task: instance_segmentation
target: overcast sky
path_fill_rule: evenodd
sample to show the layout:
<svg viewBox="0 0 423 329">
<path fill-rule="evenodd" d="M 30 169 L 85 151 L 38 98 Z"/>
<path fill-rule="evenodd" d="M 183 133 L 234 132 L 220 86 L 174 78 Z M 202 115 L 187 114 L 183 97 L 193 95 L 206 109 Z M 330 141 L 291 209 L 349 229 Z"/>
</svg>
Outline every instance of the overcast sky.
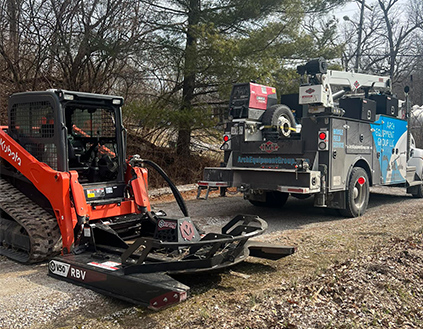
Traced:
<svg viewBox="0 0 423 329">
<path fill-rule="evenodd" d="M 334 14 L 340 21 L 341 24 L 343 20 L 342 18 L 345 16 L 349 16 L 352 20 L 356 16 L 358 17 L 360 10 L 359 4 L 356 2 L 351 2 L 334 11 Z M 371 5 L 371 1 L 367 1 L 366 3 L 370 5 Z"/>
</svg>

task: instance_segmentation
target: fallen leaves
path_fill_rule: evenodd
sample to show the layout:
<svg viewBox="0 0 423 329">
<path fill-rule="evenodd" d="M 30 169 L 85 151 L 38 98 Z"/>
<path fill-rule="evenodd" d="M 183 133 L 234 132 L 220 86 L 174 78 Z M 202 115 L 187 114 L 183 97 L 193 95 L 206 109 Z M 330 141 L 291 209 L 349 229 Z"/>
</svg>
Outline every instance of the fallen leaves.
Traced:
<svg viewBox="0 0 423 329">
<path fill-rule="evenodd" d="M 234 290 L 229 299 L 222 298 L 218 307 L 202 303 L 208 316 L 199 318 L 194 315 L 178 325 L 183 327 L 198 328 L 269 328 L 292 329 L 330 328 L 419 328 L 423 326 L 423 238 L 421 233 L 407 239 L 394 238 L 374 250 L 371 254 L 349 259 L 344 262 L 332 265 L 319 275 L 304 277 L 290 287 L 282 286 L 267 288 L 250 293 L 247 298 L 242 298 Z M 255 275 L 246 275 L 240 272 L 230 271 L 230 275 L 245 279 L 253 279 Z"/>
</svg>

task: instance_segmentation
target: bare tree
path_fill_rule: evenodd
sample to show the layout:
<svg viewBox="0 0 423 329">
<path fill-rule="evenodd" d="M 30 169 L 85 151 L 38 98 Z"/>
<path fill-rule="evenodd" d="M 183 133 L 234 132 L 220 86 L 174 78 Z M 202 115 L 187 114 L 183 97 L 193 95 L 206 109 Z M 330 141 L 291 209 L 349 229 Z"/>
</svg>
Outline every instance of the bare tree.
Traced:
<svg viewBox="0 0 423 329">
<path fill-rule="evenodd" d="M 51 0 L 51 8 L 54 15 L 54 21 L 53 32 L 55 43 L 51 45 L 51 52 L 54 57 L 54 62 L 66 88 L 95 92 L 110 92 L 117 86 L 130 86 L 129 75 L 134 80 L 140 77 L 143 67 L 134 64 L 140 64 L 137 60 L 146 47 L 148 36 L 151 31 L 142 23 L 150 12 L 144 8 L 139 1 L 131 0 L 124 0 L 93 1 L 87 2 L 81 1 L 59 1 Z"/>
<path fill-rule="evenodd" d="M 363 26 L 359 26 L 351 20 L 346 23 L 347 27 L 347 31 L 345 34 L 345 50 L 343 56 L 345 66 L 349 68 L 351 64 L 355 63 L 354 57 L 358 48 L 360 48 L 362 60 L 360 64 L 360 70 L 366 72 L 372 72 L 389 75 L 395 83 L 402 81 L 406 75 L 413 71 L 416 63 L 415 59 L 418 57 L 418 48 L 415 41 L 419 30 L 423 27 L 422 4 L 421 0 L 407 0 L 406 4 L 398 0 L 377 0 L 376 6 L 371 11 L 367 11 L 364 20 Z M 364 35 L 360 45 L 357 45 L 357 29 L 361 28 Z"/>
<path fill-rule="evenodd" d="M 5 64 L 1 77 L 7 81 L 8 87 L 19 91 L 29 89 L 37 79 L 39 70 L 45 60 L 45 48 L 39 45 L 45 45 L 44 35 L 45 31 L 42 16 L 37 16 L 37 12 L 43 12 L 44 1 L 6 0 L 0 8 L 1 13 L 0 24 L 0 55 Z"/>
<path fill-rule="evenodd" d="M 130 87 L 129 77 L 138 80 L 144 67 L 139 64 L 150 32 L 142 22 L 148 20 L 149 11 L 139 1 L 129 0 L 84 1 L 32 0 L 8 0 L 1 3 L 0 34 L 0 55 L 4 62 L 2 66 L 2 76 L 13 83 L 15 91 L 48 87 L 65 88 L 76 90 L 100 92 L 109 92 L 117 88 Z"/>
</svg>

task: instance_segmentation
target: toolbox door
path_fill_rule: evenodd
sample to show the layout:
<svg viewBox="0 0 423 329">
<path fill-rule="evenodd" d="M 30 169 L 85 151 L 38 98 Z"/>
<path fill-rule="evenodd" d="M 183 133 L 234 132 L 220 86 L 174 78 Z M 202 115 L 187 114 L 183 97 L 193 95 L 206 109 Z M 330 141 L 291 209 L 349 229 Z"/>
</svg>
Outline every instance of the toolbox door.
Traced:
<svg viewBox="0 0 423 329">
<path fill-rule="evenodd" d="M 331 173 L 329 178 L 330 190 L 344 190 L 346 182 L 345 177 L 346 144 L 346 140 L 347 132 L 345 128 L 345 120 L 336 120 L 332 120 L 331 139 L 331 144 L 332 144 L 330 160 L 331 166 Z"/>
</svg>

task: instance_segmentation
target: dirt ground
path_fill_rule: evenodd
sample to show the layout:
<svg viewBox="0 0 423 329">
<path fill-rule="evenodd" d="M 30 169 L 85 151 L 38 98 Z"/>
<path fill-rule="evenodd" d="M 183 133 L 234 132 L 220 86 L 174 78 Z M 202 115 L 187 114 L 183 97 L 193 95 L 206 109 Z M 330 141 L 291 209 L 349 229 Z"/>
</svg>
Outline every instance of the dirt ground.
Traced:
<svg viewBox="0 0 423 329">
<path fill-rule="evenodd" d="M 245 262 L 225 271 L 177 278 L 191 287 L 191 297 L 185 302 L 160 312 L 154 312 L 109 298 L 79 287 L 47 277 L 47 264 L 24 266 L 0 257 L 0 328 L 198 328 L 423 328 L 423 200 L 406 197 L 371 207 L 364 216 L 357 218 L 337 218 L 325 221 L 311 222 L 290 230 L 272 232 L 259 238 L 279 244 L 297 246 L 297 253 L 275 262 L 250 258 Z M 216 199 L 217 206 L 225 200 Z"/>
</svg>

